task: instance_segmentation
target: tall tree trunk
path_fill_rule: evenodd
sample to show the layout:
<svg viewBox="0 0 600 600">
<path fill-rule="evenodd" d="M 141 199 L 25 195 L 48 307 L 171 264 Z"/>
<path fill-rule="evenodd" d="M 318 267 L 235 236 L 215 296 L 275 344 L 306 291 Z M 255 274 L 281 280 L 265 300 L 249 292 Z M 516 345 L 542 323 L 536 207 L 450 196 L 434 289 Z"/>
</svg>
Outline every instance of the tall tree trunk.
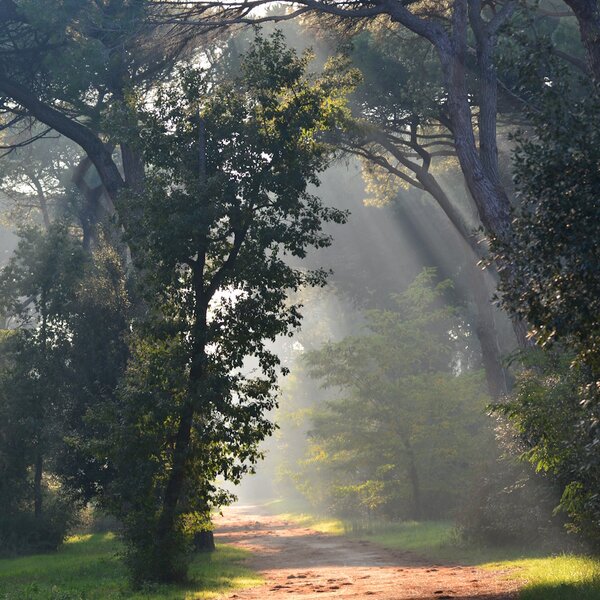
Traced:
<svg viewBox="0 0 600 600">
<path fill-rule="evenodd" d="M 471 106 L 467 84 L 466 58 L 467 54 L 467 3 L 463 0 L 456 0 L 453 18 L 453 33 L 451 46 L 438 48 L 448 95 L 448 112 L 457 155 L 466 183 L 477 208 L 480 219 L 487 233 L 505 240 L 511 231 L 510 202 L 497 177 L 494 176 L 495 169 L 490 170 L 495 144 L 487 138 L 487 159 L 484 163 L 478 149 L 473 126 Z M 487 97 L 493 87 L 489 82 L 481 91 L 482 98 L 479 100 L 486 105 L 486 122 L 492 119 L 495 124 L 487 123 L 488 138 L 495 129 L 496 105 L 492 106 L 495 97 Z"/>
<path fill-rule="evenodd" d="M 34 485 L 33 489 L 34 501 L 34 515 L 36 519 L 40 519 L 42 515 L 43 505 L 42 483 L 43 469 L 43 456 L 39 447 L 36 452 L 34 468 Z"/>
<path fill-rule="evenodd" d="M 415 520 L 421 520 L 423 513 L 422 506 L 422 502 L 419 473 L 416 464 L 415 454 L 409 441 L 405 437 L 404 445 L 407 458 L 407 474 L 411 492 L 411 518 Z"/>
<path fill-rule="evenodd" d="M 174 532 L 178 506 L 184 489 L 187 463 L 191 445 L 191 434 L 201 386 L 204 375 L 207 318 L 208 302 L 203 301 L 203 265 L 196 268 L 194 280 L 197 301 L 194 348 L 189 375 L 189 394 L 181 410 L 179 423 L 176 435 L 171 471 L 166 486 L 157 529 L 158 547 L 169 549 L 171 538 Z M 169 579 L 170 575 L 168 568 L 165 572 L 165 579 Z"/>
<path fill-rule="evenodd" d="M 463 246 L 469 291 L 476 308 L 476 334 L 480 343 L 483 364 L 490 395 L 494 399 L 498 399 L 507 394 L 510 386 L 508 374 L 503 366 L 498 334 L 491 304 L 490 292 L 487 285 L 485 275 L 478 263 L 482 258 L 480 243 L 450 199 L 433 175 L 424 171 L 417 171 L 416 176 L 427 192 L 434 198 L 453 226 Z"/>
<path fill-rule="evenodd" d="M 189 398 L 181 409 L 173 454 L 171 471 L 166 485 L 158 527 L 158 537 L 160 542 L 165 542 L 174 530 L 176 512 L 183 488 L 185 477 L 185 469 L 190 445 L 192 425 L 195 413 L 193 399 Z"/>
<path fill-rule="evenodd" d="M 184 484 L 186 463 L 191 441 L 191 433 L 197 400 L 204 375 L 206 352 L 206 340 L 208 312 L 208 305 L 216 287 L 211 292 L 205 290 L 204 270 L 206 257 L 206 248 L 199 248 L 197 260 L 193 265 L 193 289 L 195 300 L 193 342 L 193 348 L 189 379 L 189 396 L 183 408 L 177 433 L 171 473 L 166 487 L 162 511 L 158 526 L 159 539 L 166 539 L 174 529 L 177 506 L 180 499 Z M 199 165 L 199 181 L 206 183 L 206 134 L 204 121 L 199 115 Z M 131 183 L 141 185 L 139 178 L 143 170 L 142 159 L 127 146 L 123 146 L 122 151 L 131 165 L 131 175 L 137 179 Z M 212 531 L 207 538 L 212 538 Z"/>
</svg>

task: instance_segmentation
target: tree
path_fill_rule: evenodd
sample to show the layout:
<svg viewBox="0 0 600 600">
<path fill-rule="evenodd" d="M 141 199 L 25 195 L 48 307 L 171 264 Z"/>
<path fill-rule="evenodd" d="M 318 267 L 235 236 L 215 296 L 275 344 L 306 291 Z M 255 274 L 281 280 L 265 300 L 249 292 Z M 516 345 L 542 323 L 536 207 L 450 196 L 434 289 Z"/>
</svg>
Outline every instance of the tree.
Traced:
<svg viewBox="0 0 600 600">
<path fill-rule="evenodd" d="M 194 532 L 206 527 L 210 508 L 226 502 L 228 496 L 214 484 L 218 475 L 236 483 L 259 457 L 258 443 L 274 429 L 266 414 L 275 404 L 280 359 L 269 349 L 269 342 L 294 330 L 300 323 L 300 306 L 288 302 L 288 293 L 306 285 L 324 285 L 324 271 L 302 271 L 292 261 L 304 258 L 308 247 L 326 247 L 331 239 L 320 230 L 325 222 L 344 222 L 345 213 L 324 206 L 307 188 L 328 163 L 328 147 L 318 140 L 321 133 L 334 125 L 345 109 L 343 94 L 348 83 L 331 74 L 316 80 L 306 75 L 308 56 L 299 57 L 285 47 L 280 33 L 268 39 L 258 37 L 244 58 L 238 77 L 224 79 L 190 65 L 180 68 L 171 81 L 157 88 L 153 105 L 139 108 L 143 138 L 139 146 L 149 167 L 144 193 L 128 195 L 125 218 L 137 212 L 141 226 L 128 237 L 141 272 L 150 318 L 134 332 L 131 358 L 116 402 L 98 406 L 92 419 L 110 425 L 108 438 L 91 441 L 91 449 L 114 474 L 101 499 L 123 522 L 133 580 L 173 581 L 186 577 L 185 552 Z"/>
<path fill-rule="evenodd" d="M 0 391 L 0 409 L 3 417 L 0 449 L 3 477 L 2 496 L 7 508 L 7 514 L 0 527 L 0 534 L 10 551 L 56 549 L 66 534 L 71 512 L 51 502 L 49 512 L 44 505 L 44 498 L 48 496 L 44 474 L 51 470 L 57 452 L 65 407 L 64 400 L 68 383 L 65 355 L 69 347 L 67 321 L 72 289 L 83 258 L 79 247 L 56 226 L 47 236 L 33 229 L 24 232 L 16 254 L 2 271 L 0 283 L 4 313 L 17 318 L 22 328 L 6 336 L 3 346 L 4 360 Z"/>
<path fill-rule="evenodd" d="M 487 251 L 485 240 L 477 231 L 478 221 L 470 222 L 469 215 L 477 214 L 468 197 L 461 203 L 457 201 L 457 194 L 449 193 L 448 174 L 457 168 L 454 145 L 445 114 L 445 96 L 438 66 L 429 54 L 427 44 L 406 32 L 383 28 L 374 32 L 362 32 L 352 39 L 353 48 L 350 56 L 352 63 L 360 68 L 363 80 L 351 97 L 356 114 L 335 142 L 339 147 L 362 158 L 367 165 L 365 171 L 375 190 L 385 201 L 406 202 L 401 188 L 411 187 L 428 194 L 439 207 L 455 231 L 466 277 L 466 301 L 472 301 L 476 309 L 476 331 L 480 344 L 490 394 L 496 398 L 508 393 L 510 379 L 502 364 L 501 346 L 491 302 L 492 288 L 496 283 L 493 277 L 487 278 L 479 266 Z"/>
<path fill-rule="evenodd" d="M 365 332 L 306 354 L 308 370 L 336 395 L 322 409 L 316 408 L 310 434 L 313 446 L 310 465 L 324 471 L 329 500 L 342 515 L 356 517 L 368 512 L 415 519 L 446 516 L 462 502 L 468 472 L 492 446 L 491 430 L 487 429 L 484 411 L 486 397 L 482 390 L 480 373 L 468 371 L 467 335 L 456 310 L 442 304 L 449 282 L 435 283 L 435 271 L 427 270 L 402 294 L 397 296 L 395 310 L 373 310 L 365 313 Z"/>
<path fill-rule="evenodd" d="M 569 77 L 559 70 L 555 78 L 551 70 L 546 85 L 537 91 L 536 113 L 531 114 L 532 128 L 518 135 L 514 162 L 517 188 L 521 205 L 515 215 L 513 233 L 509 240 L 495 242 L 494 249 L 502 262 L 512 261 L 511 278 L 505 277 L 499 290 L 504 307 L 528 320 L 536 341 L 547 353 L 541 352 L 537 362 L 522 374 L 513 401 L 506 407 L 499 407 L 516 425 L 529 449 L 527 456 L 537 467 L 553 473 L 564 491 L 562 504 L 578 527 L 593 537 L 598 537 L 597 518 L 600 513 L 596 497 L 599 466 L 597 453 L 600 364 L 600 339 L 598 325 L 598 284 L 597 267 L 600 256 L 598 248 L 598 134 L 600 130 L 597 116 L 599 100 L 595 83 L 579 77 Z"/>
<path fill-rule="evenodd" d="M 526 358 L 525 367 L 518 375 L 514 396 L 509 401 L 496 407 L 497 412 L 507 417 L 518 433 L 522 448 L 522 459 L 532 464 L 537 471 L 548 475 L 560 487 L 558 506 L 569 518 L 566 527 L 597 547 L 600 541 L 600 530 L 598 523 L 600 508 L 597 491 L 600 477 L 593 433 L 589 427 L 590 409 L 582 400 L 581 390 L 588 384 L 588 373 L 577 364 L 572 364 L 573 356 L 568 353 L 536 349 Z"/>
<path fill-rule="evenodd" d="M 123 371 L 127 352 L 124 335 L 129 325 L 127 315 L 129 307 L 121 261 L 116 251 L 102 238 L 91 253 L 83 247 L 82 232 L 71 222 L 63 219 L 51 223 L 48 229 L 29 226 L 21 230 L 19 246 L 0 274 L 0 296 L 2 313 L 11 329 L 4 332 L 0 376 L 0 466 L 3 482 L 0 492 L 6 511 L 0 526 L 0 535 L 8 552 L 56 549 L 68 532 L 80 503 L 94 498 L 107 476 L 106 469 L 84 454 L 82 441 L 90 434 L 85 418 L 89 408 L 112 394 Z"/>
</svg>

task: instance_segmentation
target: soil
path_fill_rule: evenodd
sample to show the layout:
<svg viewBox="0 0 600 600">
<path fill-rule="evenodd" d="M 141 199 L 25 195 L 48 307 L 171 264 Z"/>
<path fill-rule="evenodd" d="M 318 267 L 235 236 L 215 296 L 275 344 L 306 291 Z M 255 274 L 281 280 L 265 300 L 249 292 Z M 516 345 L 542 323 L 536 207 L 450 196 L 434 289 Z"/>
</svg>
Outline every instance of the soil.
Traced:
<svg viewBox="0 0 600 600">
<path fill-rule="evenodd" d="M 299 598 L 303 600 L 349 599 L 386 600 L 515 600 L 519 582 L 508 578 L 508 570 L 485 570 L 457 564 L 434 564 L 410 552 L 384 549 L 369 542 L 321 533 L 261 512 L 258 507 L 231 507 L 217 522 L 216 540 L 250 550 L 253 556 L 248 559 L 248 566 L 262 573 L 266 581 L 264 585 L 228 594 L 222 598 L 242 600 L 288 599 Z"/>
</svg>

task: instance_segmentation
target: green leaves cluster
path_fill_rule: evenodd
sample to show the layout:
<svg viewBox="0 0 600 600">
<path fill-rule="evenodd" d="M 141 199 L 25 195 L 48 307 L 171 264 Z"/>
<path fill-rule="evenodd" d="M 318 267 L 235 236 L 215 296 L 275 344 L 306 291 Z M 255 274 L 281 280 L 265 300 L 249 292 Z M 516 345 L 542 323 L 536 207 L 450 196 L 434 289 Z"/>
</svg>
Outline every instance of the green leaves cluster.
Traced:
<svg viewBox="0 0 600 600">
<path fill-rule="evenodd" d="M 526 449 L 523 457 L 538 469 L 549 472 L 564 491 L 560 506 L 568 513 L 574 527 L 597 541 L 600 509 L 596 493 L 600 468 L 598 457 L 598 382 L 600 378 L 600 332 L 597 315 L 600 310 L 598 268 L 600 257 L 598 216 L 600 180 L 598 172 L 600 131 L 598 90 L 593 82 L 565 67 L 548 53 L 549 46 L 539 46 L 532 55 L 533 61 L 521 74 L 522 84 L 531 102 L 527 114 L 531 127 L 516 134 L 513 159 L 514 177 L 519 201 L 509 239 L 493 243 L 496 262 L 508 276 L 501 278 L 499 290 L 502 303 L 507 310 L 528 324 L 533 339 L 543 350 L 526 359 L 524 371 L 519 375 L 514 396 L 508 404 L 497 408 L 517 427 Z M 564 27 L 553 32 L 563 44 L 574 41 Z M 546 76 L 540 84 L 540 72 Z"/>
</svg>

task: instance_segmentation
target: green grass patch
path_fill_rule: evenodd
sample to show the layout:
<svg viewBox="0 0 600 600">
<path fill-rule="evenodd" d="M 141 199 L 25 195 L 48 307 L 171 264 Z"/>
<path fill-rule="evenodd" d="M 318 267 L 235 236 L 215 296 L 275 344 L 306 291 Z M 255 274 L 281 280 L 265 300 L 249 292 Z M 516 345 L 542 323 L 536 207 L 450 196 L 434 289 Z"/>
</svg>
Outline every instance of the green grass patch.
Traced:
<svg viewBox="0 0 600 600">
<path fill-rule="evenodd" d="M 597 558 L 573 555 L 562 555 L 560 556 L 511 560 L 485 564 L 485 568 L 500 569 L 514 569 L 511 577 L 525 582 L 520 594 L 520 600 L 600 600 L 600 562 Z"/>
<path fill-rule="evenodd" d="M 260 584 L 261 577 L 244 566 L 244 560 L 248 555 L 247 551 L 220 544 L 215 553 L 196 555 L 190 569 L 190 583 L 180 586 L 153 585 L 137 592 L 132 591 L 128 582 L 126 570 L 118 556 L 121 545 L 112 533 L 73 536 L 55 553 L 0 560 L 0 600 L 117 600 L 128 599 L 161 600 L 209 600 L 224 592 Z"/>
</svg>

